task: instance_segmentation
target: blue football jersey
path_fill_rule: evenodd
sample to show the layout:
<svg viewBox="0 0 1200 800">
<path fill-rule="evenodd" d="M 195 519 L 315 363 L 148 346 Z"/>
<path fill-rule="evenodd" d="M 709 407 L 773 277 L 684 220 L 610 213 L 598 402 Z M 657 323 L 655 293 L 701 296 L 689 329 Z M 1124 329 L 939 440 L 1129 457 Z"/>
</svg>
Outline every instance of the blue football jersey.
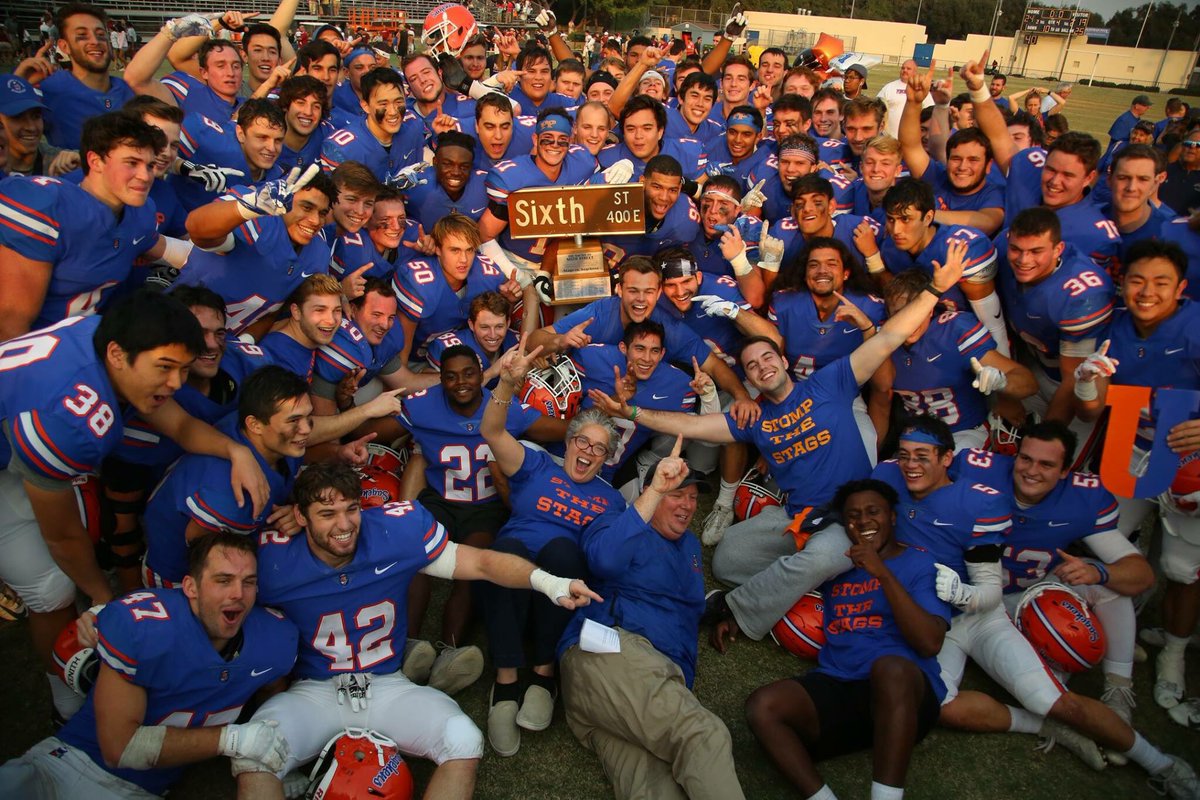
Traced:
<svg viewBox="0 0 1200 800">
<path fill-rule="evenodd" d="M 771 148 L 760 144 L 750 155 L 736 162 L 730 152 L 725 137 L 721 136 L 714 139 L 706 145 L 707 152 L 706 156 L 708 164 L 721 168 L 723 174 L 733 177 L 742 187 L 747 187 L 746 180 L 756 170 L 762 171 L 767 161 L 773 157 Z"/>
<path fill-rule="evenodd" d="M 551 108 L 562 108 L 572 112 L 578 105 L 578 101 L 566 95 L 551 91 L 547 93 L 540 103 L 535 103 L 522 88 L 518 82 L 508 94 L 511 100 L 518 103 L 522 114 L 536 116 L 540 111 Z"/>
<path fill-rule="evenodd" d="M 1126 255 L 1131 247 L 1137 242 L 1147 240 L 1161 240 L 1165 238 L 1164 233 L 1175 218 L 1175 213 L 1165 204 L 1156 208 L 1151 205 L 1151 213 L 1144 223 L 1135 230 L 1121 232 L 1118 260 L 1120 265 L 1120 272 L 1115 276 L 1110 273 L 1118 285 L 1123 278 L 1126 261 Z M 1109 219 L 1113 219 L 1113 211 L 1110 205 L 1101 206 L 1101 213 Z"/>
<path fill-rule="evenodd" d="M 1042 204 L 1041 177 L 1047 153 L 1040 145 L 1019 151 L 1011 159 L 1005 183 L 1005 219 L 1011 222 L 1021 210 Z"/>
<path fill-rule="evenodd" d="M 469 504 L 494 500 L 497 496 L 488 464 L 494 460 L 491 449 L 480 432 L 481 421 L 491 397 L 487 389 L 482 389 L 482 401 L 471 416 L 465 416 L 450 408 L 442 385 L 436 385 L 404 398 L 399 421 L 413 436 L 426 462 L 424 474 L 427 486 L 448 501 Z M 518 402 L 508 406 L 505 428 L 514 438 L 520 438 L 541 416 L 536 409 Z"/>
<path fill-rule="evenodd" d="M 440 372 L 442 356 L 447 348 L 457 345 L 466 345 L 476 352 L 486 370 L 493 362 L 468 326 L 444 333 L 437 336 L 426 344 L 426 357 L 431 366 Z M 517 344 L 516 334 L 510 329 L 506 333 L 499 349 L 499 356 Z"/>
<path fill-rule="evenodd" d="M 409 219 L 413 219 L 422 224 L 426 231 L 432 231 L 435 224 L 444 217 L 455 212 L 469 217 L 477 222 L 488 207 L 488 198 L 485 183 L 488 173 L 482 170 L 475 170 L 457 200 L 451 198 L 434 176 L 430 176 L 426 183 L 413 187 L 405 192 L 405 202 Z"/>
<path fill-rule="evenodd" d="M 401 502 L 363 510 L 356 550 L 350 562 L 334 569 L 315 557 L 304 534 L 286 537 L 268 531 L 261 534 L 258 555 L 259 577 L 258 602 L 278 609 L 300 629 L 300 650 L 293 676 L 298 679 L 322 680 L 353 672 L 392 674 L 401 668 L 407 633 L 407 590 L 414 574 L 440 556 L 451 539 L 441 524 L 422 506 Z"/>
<path fill-rule="evenodd" d="M 99 641 L 96 650 L 101 661 L 124 679 L 145 690 L 146 702 L 142 725 L 182 728 L 216 727 L 236 723 L 244 705 L 259 689 L 288 674 L 296 660 L 298 633 L 296 627 L 271 610 L 253 606 L 242 624 L 243 641 L 235 656 L 226 661 L 214 647 L 207 632 L 192 611 L 187 597 L 178 589 L 153 589 L 134 592 L 106 605 L 96 620 Z M 156 795 L 162 795 L 183 774 L 184 766 L 138 770 L 106 767 L 99 743 L 93 690 L 78 713 L 56 734 L 67 744 L 84 752 L 101 768 Z"/>
<path fill-rule="evenodd" d="M 189 235 L 186 228 L 187 211 L 182 204 L 172 183 L 164 179 L 156 179 L 151 186 L 150 193 L 150 198 L 154 203 L 157 229 L 160 234 L 177 238 L 187 238 Z"/>
<path fill-rule="evenodd" d="M 294 149 L 285 142 L 282 144 L 280 154 L 275 165 L 285 176 L 294 168 L 299 167 L 302 171 L 312 164 L 320 162 L 325 140 L 336 131 L 331 121 L 323 119 L 310 135 L 302 147 L 298 149 Z"/>
<path fill-rule="evenodd" d="M 1063 241 L 1075 247 L 1077 251 L 1112 276 L 1120 275 L 1120 255 L 1122 251 L 1122 238 L 1115 222 L 1107 218 L 1098 206 L 1085 197 L 1080 202 L 1055 210 L 1061 225 Z"/>
<path fill-rule="evenodd" d="M 687 312 L 680 312 L 665 295 L 660 295 L 655 309 L 669 318 L 681 321 L 697 335 L 703 338 L 704 342 L 728 364 L 737 371 L 735 356 L 739 343 L 745 337 L 732 320 L 722 316 L 711 316 L 704 311 L 703 304 L 706 298 L 714 297 L 735 303 L 744 311 L 751 311 L 751 306 L 742 295 L 735 279 L 727 276 L 713 277 L 700 273 L 697 277 L 700 283 Z"/>
<path fill-rule="evenodd" d="M 987 398 L 971 385 L 975 377 L 970 361 L 996 349 L 995 342 L 985 326 L 969 312 L 944 312 L 934 317 L 923 336 L 912 346 L 902 346 L 892 353 L 891 360 L 895 370 L 893 389 L 900 397 L 908 413 L 913 415 L 928 414 L 938 417 L 954 432 L 971 429 L 983 424 L 988 414 Z"/>
<path fill-rule="evenodd" d="M 691 198 L 682 193 L 661 220 L 653 220 L 647 211 L 647 230 L 645 234 L 605 235 L 600 241 L 609 266 L 618 264 L 626 257 L 632 255 L 643 255 L 650 256 L 662 249 L 677 246 L 687 246 L 699 236 L 701 231 L 699 212 Z"/>
<path fill-rule="evenodd" d="M 1001 187 L 986 181 L 975 191 L 969 194 L 962 194 L 951 184 L 946 167 L 940 162 L 932 159 L 920 179 L 933 187 L 938 209 L 956 211 L 975 211 L 992 208 L 1004 209 L 1004 192 Z"/>
<path fill-rule="evenodd" d="M 308 347 L 282 331 L 271 331 L 260 340 L 259 345 L 271 362 L 287 369 L 311 384 L 313 378 L 317 354 L 317 350 Z"/>
<path fill-rule="evenodd" d="M 354 233 L 334 234 L 326 239 L 333 241 L 329 273 L 340 279 L 369 264 L 373 266 L 364 273 L 364 277 L 390 278 L 394 268 L 380 253 L 365 229 Z M 406 226 L 412 230 L 413 239 L 408 239 L 408 231 L 401 238 L 412 242 L 416 235 L 416 222 Z M 401 251 L 416 253 L 401 244 Z"/>
<path fill-rule="evenodd" d="M 331 109 L 341 125 L 353 121 L 365 120 L 367 112 L 362 108 L 361 98 L 355 91 L 349 80 L 343 80 L 334 87 L 331 99 Z"/>
<path fill-rule="evenodd" d="M 1037 284 L 1018 284 L 1007 263 L 1006 231 L 996 242 L 1003 261 L 998 273 L 997 287 L 1004 305 L 1007 324 L 1033 351 L 1048 376 L 1057 381 L 1061 379 L 1058 366 L 1061 343 L 1066 342 L 1093 349 L 1112 313 L 1114 290 L 1108 275 L 1068 245 L 1062 255 L 1057 269 Z"/>
<path fill-rule="evenodd" d="M 761 399 L 762 414 L 758 421 L 741 430 L 731 415 L 725 414 L 731 436 L 737 441 L 753 443 L 766 459 L 771 476 L 787 495 L 786 509 L 793 516 L 810 506 L 818 506 L 829 502 L 842 484 L 869 475 L 871 467 L 852 409 L 853 399 L 859 395 L 859 387 L 847 357 L 816 371 L 810 379 L 796 383 L 791 393 L 780 404 Z"/>
<path fill-rule="evenodd" d="M 807 291 L 784 291 L 772 294 L 767 318 L 775 323 L 784 339 L 785 354 L 791 366 L 791 372 L 797 380 L 807 380 L 815 371 L 841 358 L 849 355 L 864 342 L 863 333 L 853 322 L 836 320 L 831 312 L 828 319 L 821 320 L 811 294 Z M 878 327 L 886 319 L 886 304 L 876 296 L 844 288 L 842 294 L 854 303 Z"/>
<path fill-rule="evenodd" d="M 1072 471 L 1038 504 L 1028 507 L 1019 504 L 1012 492 L 1014 458 L 984 450 L 971 449 L 957 453 L 951 469 L 957 480 L 979 482 L 1001 491 L 1011 503 L 1012 527 L 1003 549 L 1004 593 L 1021 592 L 1044 578 L 1062 562 L 1058 550 L 1066 550 L 1077 541 L 1087 542 L 1089 537 L 1097 534 L 1116 533 L 1119 511 L 1116 499 L 1102 484 L 1096 475 Z"/>
<path fill-rule="evenodd" d="M 730 263 L 723 255 L 720 248 L 721 231 L 717 231 L 715 237 L 709 238 L 703 227 L 699 227 L 697 235 L 690 244 L 690 250 L 695 257 L 701 271 L 713 277 L 725 276 L 734 277 L 734 272 Z M 762 220 L 742 213 L 733 221 L 732 226 L 736 228 L 741 236 L 746 247 L 746 258 L 752 264 L 757 264 L 759 259 L 758 244 L 761 239 Z"/>
<path fill-rule="evenodd" d="M 681 164 L 684 179 L 695 180 L 703 173 L 707 163 L 707 156 L 702 143 L 693 138 L 669 139 L 664 136 L 660 143 L 659 154 L 672 156 Z M 625 159 L 632 162 L 634 170 L 631 181 L 640 181 L 646 165 L 647 161 L 639 158 L 631 152 L 623 141 L 603 147 L 597 157 L 601 169 L 605 169 L 618 161 Z"/>
<path fill-rule="evenodd" d="M 38 84 L 44 105 L 43 117 L 46 139 L 55 147 L 72 150 L 79 150 L 83 124 L 87 119 L 105 113 L 118 110 L 136 95 L 133 89 L 121 78 L 108 75 L 109 87 L 106 92 L 100 92 L 85 85 L 75 77 L 69 69 L 61 69 L 52 73 Z"/>
<path fill-rule="evenodd" d="M 353 321 L 348 317 L 343 319 L 330 344 L 321 347 L 316 353 L 314 372 L 316 378 L 336 386 L 345 376 L 359 369 L 365 370 L 358 382 L 360 388 L 380 374 L 389 374 L 400 368 L 399 356 L 404 344 L 403 329 L 394 323 L 379 345 L 372 345 Z"/>
<path fill-rule="evenodd" d="M 563 186 L 585 184 L 595 171 L 595 159 L 587 149 L 577 145 L 572 145 L 563 160 L 557 180 L 551 180 L 537 165 L 535 158 L 530 154 L 497 163 L 485 179 L 489 210 L 498 219 L 507 221 L 509 217 L 508 195 L 522 189 L 556 185 Z M 513 239 L 510 228 L 506 226 L 497 239 L 505 250 L 529 261 L 540 263 L 546 247 L 547 239 Z"/>
<path fill-rule="evenodd" d="M 960 479 L 933 491 L 920 500 L 911 497 L 897 461 L 889 460 L 879 464 L 870 476 L 886 482 L 897 491 L 900 499 L 894 510 L 896 518 L 895 538 L 906 544 L 922 547 L 930 553 L 937 562 L 956 571 L 964 582 L 970 580 L 966 570 L 965 552 L 973 548 L 990 545 L 1004 545 L 1011 527 L 1011 512 L 1007 498 L 1002 492 L 983 483 Z"/>
<path fill-rule="evenodd" d="M 364 163 L 379 180 L 383 181 L 403 168 L 418 163 L 422 160 L 424 143 L 421 122 L 408 113 L 389 145 L 385 146 L 369 129 L 365 120 L 355 121 L 329 135 L 322 145 L 321 163 L 324 170 L 331 171 L 347 160 Z"/>
<path fill-rule="evenodd" d="M 436 256 L 429 256 L 398 267 L 392 281 L 392 287 L 399 302 L 399 312 L 417 324 L 412 351 L 423 358 L 425 344 L 437 334 L 462 328 L 467 322 L 470 303 L 477 295 L 490 291 L 497 291 L 507 281 L 499 269 L 488 257 L 476 254 L 463 289 L 457 292 L 450 285 Z"/>
<path fill-rule="evenodd" d="M 102 310 L 123 283 L 130 277 L 135 260 L 158 241 L 156 210 L 151 198 L 141 207 L 125 206 L 119 218 L 107 206 L 80 186 L 53 178 L 13 176 L 0 181 L 0 244 L 33 261 L 49 263 L 51 272 L 42 306 L 30 329 L 41 328 L 72 316 L 94 314 Z"/>
<path fill-rule="evenodd" d="M 872 217 L 864 217 L 856 214 L 844 213 L 833 217 L 833 237 L 847 246 L 850 252 L 859 263 L 865 267 L 861 255 L 854 242 L 854 231 L 865 218 L 874 231 L 877 243 L 882 243 L 884 235 L 884 227 L 880 222 Z M 784 242 L 783 264 L 788 265 L 795 263 L 800 256 L 806 244 L 805 236 L 800 232 L 798 223 L 793 216 L 787 215 L 778 224 L 769 226 L 768 233 Z"/>
<path fill-rule="evenodd" d="M 888 270 L 894 275 L 916 267 L 933 276 L 933 261 L 946 265 L 949 244 L 954 241 L 966 241 L 968 248 L 964 263 L 963 280 L 986 271 L 996 263 L 997 251 L 988 236 L 977 229 L 967 226 L 955 226 L 936 224 L 933 238 L 918 254 L 914 255 L 897 247 L 891 237 L 885 237 L 880 246 L 880 253 Z M 971 307 L 960 287 L 956 285 L 945 292 L 940 303 L 951 310 L 965 310 Z"/>
<path fill-rule="evenodd" d="M 194 163 L 239 170 L 244 177 L 230 176 L 228 184 L 248 184 L 260 182 L 253 178 L 251 170 L 236 134 L 235 125 L 232 121 L 219 122 L 200 114 L 188 114 L 181 127 L 180 140 L 180 156 Z M 181 175 L 170 175 L 168 181 L 175 190 L 180 202 L 188 212 L 207 204 L 218 198 L 220 193 L 206 190 L 201 183 Z M 276 163 L 263 174 L 261 181 L 275 180 L 284 176 Z"/>
<path fill-rule="evenodd" d="M 724 126 L 709 118 L 704 118 L 694 131 L 677 108 L 667 108 L 667 124 L 664 134 L 664 140 L 675 140 L 689 138 L 705 143 L 716 137 L 722 137 L 724 133 Z"/>
<path fill-rule="evenodd" d="M 1190 229 L 1188 217 L 1178 217 L 1162 227 L 1160 236 L 1164 241 L 1173 242 L 1182 248 L 1188 259 L 1188 266 L 1186 276 L 1188 284 L 1184 295 L 1194 299 L 1200 296 L 1200 234 Z"/>
<path fill-rule="evenodd" d="M 232 101 L 225 101 L 205 83 L 180 69 L 163 77 L 159 80 L 172 94 L 177 104 L 186 114 L 195 113 L 203 115 L 218 122 L 227 122 L 233 119 L 244 98 L 237 97 Z"/>
<path fill-rule="evenodd" d="M 565 333 L 588 318 L 592 320 L 586 331 L 594 344 L 617 344 L 623 341 L 625 324 L 622 320 L 620 305 L 621 297 L 614 296 L 595 301 L 554 322 L 552 328 L 557 333 Z M 712 351 L 706 343 L 684 323 L 671 317 L 656 306 L 649 318 L 664 325 L 666 358 L 673 362 L 689 363 L 694 356 L 699 364 L 703 364 Z"/>
<path fill-rule="evenodd" d="M 848 164 L 855 172 L 859 172 L 860 157 L 856 157 L 845 139 L 840 138 L 813 136 L 818 145 L 817 157 L 818 161 L 831 165 Z"/>
<path fill-rule="evenodd" d="M 763 162 L 752 169 L 746 179 L 746 189 L 750 189 L 757 184 L 759 180 L 766 180 L 762 188 L 766 198 L 762 207 L 762 217 L 773 224 L 792 214 L 792 204 L 789 189 L 784 186 L 778 171 L 778 156 L 773 154 Z M 840 175 L 824 167 L 820 167 L 814 171 L 820 177 L 830 181 L 834 194 L 831 211 L 834 216 L 848 212 L 854 203 L 851 191 L 852 183 Z"/>
</svg>

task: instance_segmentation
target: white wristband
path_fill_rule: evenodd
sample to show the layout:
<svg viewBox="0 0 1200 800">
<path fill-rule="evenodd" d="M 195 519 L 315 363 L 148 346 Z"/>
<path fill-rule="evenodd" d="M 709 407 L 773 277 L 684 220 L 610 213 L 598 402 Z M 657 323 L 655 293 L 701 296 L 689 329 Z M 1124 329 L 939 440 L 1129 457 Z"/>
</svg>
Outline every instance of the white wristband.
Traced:
<svg viewBox="0 0 1200 800">
<path fill-rule="evenodd" d="M 556 604 L 559 597 L 570 595 L 570 587 L 571 579 L 558 577 L 538 568 L 531 573 L 529 580 L 532 589 L 543 594 Z"/>
<path fill-rule="evenodd" d="M 117 765 L 121 769 L 148 770 L 156 766 L 166 734 L 166 726 L 140 726 L 136 729 L 123 751 Z"/>
<path fill-rule="evenodd" d="M 969 95 L 973 104 L 984 102 L 992 98 L 990 92 L 986 86 L 982 85 L 977 89 L 973 89 L 969 90 Z"/>
<path fill-rule="evenodd" d="M 765 260 L 758 263 L 759 268 L 771 273 L 778 273 L 782 262 L 776 261 Z"/>
<path fill-rule="evenodd" d="M 878 274 L 884 272 L 886 268 L 880 253 L 877 252 L 876 254 L 865 257 L 865 262 L 867 269 L 870 274 Z"/>
<path fill-rule="evenodd" d="M 1075 397 L 1082 401 L 1087 402 L 1098 399 L 1098 389 L 1095 381 L 1082 381 L 1076 380 L 1073 389 Z"/>
<path fill-rule="evenodd" d="M 736 277 L 742 277 L 747 276 L 753 271 L 753 267 L 747 259 L 745 246 L 740 253 L 730 260 L 730 262 Z"/>
</svg>

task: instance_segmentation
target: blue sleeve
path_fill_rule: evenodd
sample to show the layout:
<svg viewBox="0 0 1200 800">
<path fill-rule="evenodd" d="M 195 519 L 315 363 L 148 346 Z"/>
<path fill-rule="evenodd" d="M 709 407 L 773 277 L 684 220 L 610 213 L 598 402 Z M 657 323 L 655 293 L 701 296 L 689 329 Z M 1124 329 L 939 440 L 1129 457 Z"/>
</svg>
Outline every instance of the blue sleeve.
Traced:
<svg viewBox="0 0 1200 800">
<path fill-rule="evenodd" d="M 103 412 L 99 406 L 94 409 L 83 400 L 90 413 L 78 417 L 66 408 L 66 403 L 81 403 L 77 397 L 44 398 L 43 410 L 32 409 L 13 414 L 8 421 L 13 462 L 19 462 L 21 473 L 47 488 L 83 475 L 97 473 L 103 460 L 120 439 L 121 426 L 109 424 L 103 435 L 97 436 L 89 427 L 90 418 L 103 419 Z M 110 418 L 120 411 L 110 407 L 108 414 Z"/>
<path fill-rule="evenodd" d="M 593 575 L 602 578 L 619 578 L 624 576 L 640 548 L 639 540 L 645 535 L 647 525 L 634 506 L 629 506 L 619 513 L 609 512 L 598 517 L 583 531 L 582 544 L 589 568 Z"/>
<path fill-rule="evenodd" d="M 667 356 L 673 361 L 688 363 L 694 356 L 699 364 L 703 364 L 713 350 L 705 341 L 685 324 L 676 320 L 669 320 L 664 322 L 666 333 L 665 347 Z"/>
<path fill-rule="evenodd" d="M 0 182 L 0 244 L 33 261 L 54 263 L 61 227 L 58 205 L 61 183 L 55 179 L 14 176 Z"/>
<path fill-rule="evenodd" d="M 936 579 L 937 571 L 932 557 L 926 557 L 914 560 L 914 568 L 910 572 L 905 581 L 905 587 L 909 595 L 918 606 L 928 613 L 941 619 L 949 625 L 951 618 L 951 608 L 949 604 L 939 598 L 936 591 Z"/>
<path fill-rule="evenodd" d="M 230 464 L 223 459 L 200 456 L 183 456 L 197 466 L 194 477 L 196 485 L 184 501 L 185 508 L 178 509 L 203 528 L 209 531 L 229 530 L 234 532 L 247 534 L 252 532 L 259 526 L 250 504 L 239 507 L 231 487 L 229 478 Z M 182 464 L 175 469 L 182 469 Z"/>
<path fill-rule="evenodd" d="M 551 326 L 554 331 L 559 334 L 565 333 L 585 320 L 596 317 L 596 310 L 594 304 L 590 304 L 571 313 L 564 317 L 557 319 Z"/>
<path fill-rule="evenodd" d="M 96 651 L 101 661 L 126 680 L 138 686 L 147 687 L 152 685 L 156 676 L 156 661 L 161 647 L 166 646 L 172 641 L 170 617 L 166 607 L 154 592 L 134 592 L 120 599 L 108 603 L 97 617 L 98 642 Z"/>
</svg>

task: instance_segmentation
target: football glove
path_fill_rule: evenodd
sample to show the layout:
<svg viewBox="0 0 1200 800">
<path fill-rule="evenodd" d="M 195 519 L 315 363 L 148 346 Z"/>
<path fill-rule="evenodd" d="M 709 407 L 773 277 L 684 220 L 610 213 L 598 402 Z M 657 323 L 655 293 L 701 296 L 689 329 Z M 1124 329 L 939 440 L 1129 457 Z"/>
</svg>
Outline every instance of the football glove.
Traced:
<svg viewBox="0 0 1200 800">
<path fill-rule="evenodd" d="M 534 21 L 539 27 L 541 32 L 548 38 L 558 33 L 556 16 L 554 12 L 543 6 L 536 4 L 533 7 L 538 11 L 534 16 Z"/>
<path fill-rule="evenodd" d="M 227 188 L 229 176 L 244 177 L 246 173 L 236 169 L 200 164 L 181 159 L 179 170 L 181 176 L 194 181 L 202 185 L 206 191 L 219 193 L 224 192 Z"/>
<path fill-rule="evenodd" d="M 963 582 L 956 571 L 941 564 L 935 564 L 937 574 L 935 584 L 935 590 L 938 598 L 960 609 L 965 608 L 970 602 L 975 592 L 975 587 Z"/>
<path fill-rule="evenodd" d="M 1105 340 L 1097 351 L 1090 355 L 1075 368 L 1074 375 L 1077 382 L 1092 382 L 1098 377 L 1111 377 L 1116 371 L 1119 361 L 1108 357 L 1107 353 L 1110 345 L 1110 340 Z"/>
<path fill-rule="evenodd" d="M 270 181 L 262 184 L 258 188 L 251 187 L 252 191 L 247 195 L 237 195 L 239 210 L 247 220 L 260 216 L 282 216 L 288 212 L 290 198 L 310 182 L 320 170 L 319 164 L 312 164 L 301 174 L 299 167 L 293 168 L 287 178 Z"/>
<path fill-rule="evenodd" d="M 178 18 L 167 20 L 162 29 L 172 41 L 187 37 L 198 36 L 212 37 L 213 33 L 213 22 L 221 17 L 221 14 L 203 14 L 195 13 Z"/>
<path fill-rule="evenodd" d="M 365 712 L 371 694 L 370 675 L 363 673 L 339 674 L 335 679 L 337 687 L 337 701 L 340 706 L 348 702 L 353 713 Z"/>
<path fill-rule="evenodd" d="M 752 209 L 761 208 L 765 201 L 766 197 L 761 188 L 765 185 L 766 179 L 762 179 L 746 193 L 742 200 L 742 211 L 745 212 Z"/>
<path fill-rule="evenodd" d="M 280 770 L 286 762 L 290 751 L 286 740 L 278 729 L 278 722 L 274 720 L 254 721 L 244 724 L 230 724 L 222 728 L 219 741 L 219 752 L 223 755 L 236 759 L 243 759 L 261 764 L 273 772 Z"/>
<path fill-rule="evenodd" d="M 1007 378 L 1004 372 L 994 367 L 981 364 L 978 358 L 972 357 L 969 362 L 976 375 L 971 385 L 986 396 L 994 392 L 1001 391 L 1007 386 Z"/>
<path fill-rule="evenodd" d="M 738 2 L 734 6 L 728 19 L 725 24 L 725 35 L 732 38 L 736 38 L 741 36 L 747 27 L 747 18 L 742 4 Z"/>
<path fill-rule="evenodd" d="M 631 159 L 620 159 L 601 172 L 604 177 L 605 184 L 627 184 L 632 177 L 634 169 Z"/>
<path fill-rule="evenodd" d="M 705 167 L 705 174 L 710 177 L 715 177 L 721 175 L 731 175 L 734 170 L 734 164 L 731 162 L 718 163 L 709 161 Z"/>
<path fill-rule="evenodd" d="M 430 165 L 424 162 L 416 164 L 403 168 L 388 176 L 383 183 L 399 191 L 406 191 L 420 185 L 426 184 L 428 179 L 420 176 L 420 173 L 427 169 Z"/>
<path fill-rule="evenodd" d="M 723 299 L 715 295 L 697 295 L 692 298 L 693 302 L 700 302 L 705 315 L 712 317 L 725 318 L 731 320 L 735 320 L 741 310 L 737 303 Z"/>
<path fill-rule="evenodd" d="M 772 272 L 779 272 L 785 248 L 783 240 L 769 235 L 768 230 L 769 223 L 764 219 L 759 244 L 759 253 L 761 257 L 759 264 L 760 268 Z"/>
</svg>

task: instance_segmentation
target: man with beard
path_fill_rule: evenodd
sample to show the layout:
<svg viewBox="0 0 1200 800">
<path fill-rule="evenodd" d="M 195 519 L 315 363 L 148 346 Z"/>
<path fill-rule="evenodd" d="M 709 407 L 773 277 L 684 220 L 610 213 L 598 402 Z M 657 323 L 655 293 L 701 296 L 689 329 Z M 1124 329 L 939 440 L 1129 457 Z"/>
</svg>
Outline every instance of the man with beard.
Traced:
<svg viewBox="0 0 1200 800">
<path fill-rule="evenodd" d="M 265 723 L 234 724 L 242 707 L 257 691 L 289 671 L 295 662 L 298 634 L 294 625 L 255 604 L 257 573 L 254 541 L 234 533 L 216 532 L 197 540 L 189 554 L 188 573 L 180 590 L 158 589 L 131 594 L 104 607 L 97 617 L 99 673 L 83 709 L 56 735 L 43 740 L 21 757 L 0 768 L 0 791 L 11 797 L 97 798 L 104 800 L 162 795 L 180 776 L 184 765 L 222 756 L 253 759 L 282 765 L 288 747 L 276 729 Z"/>
<path fill-rule="evenodd" d="M 367 113 L 365 120 L 353 122 L 330 135 L 323 145 L 321 164 L 324 169 L 331 171 L 344 161 L 353 160 L 365 164 L 381 182 L 403 178 L 403 169 L 422 163 L 423 133 L 420 120 L 406 110 L 404 87 L 400 76 L 388 68 L 375 68 L 362 78 L 363 106 Z"/>
<path fill-rule="evenodd" d="M 120 108 L 136 94 L 125 81 L 108 73 L 113 56 L 107 30 L 108 17 L 101 8 L 86 3 L 70 3 L 59 9 L 57 26 L 61 35 L 57 46 L 69 56 L 70 68 L 57 70 L 38 84 L 46 110 L 44 117 L 46 137 L 52 146 L 74 150 L 79 149 L 83 122 L 93 116 Z"/>
<path fill-rule="evenodd" d="M 690 244 L 700 233 L 700 216 L 692 199 L 681 192 L 684 181 L 679 163 L 672 156 L 659 154 L 649 160 L 641 179 L 645 195 L 644 210 L 646 217 L 646 234 L 610 235 L 602 238 L 602 245 L 609 268 L 613 270 L 629 255 L 651 255 L 664 248 Z"/>
<path fill-rule="evenodd" d="M 341 324 L 343 315 L 341 285 L 332 275 L 316 273 L 305 278 L 289 297 L 287 305 L 289 316 L 274 325 L 272 330 L 261 339 L 260 346 L 272 363 L 282 366 L 300 377 L 307 383 L 311 383 L 318 349 L 331 343 L 336 332 Z"/>
<path fill-rule="evenodd" d="M 405 191 L 408 216 L 416 220 L 426 229 L 432 230 L 437 222 L 451 213 L 460 214 L 478 222 L 488 206 L 485 182 L 488 172 L 474 168 L 476 141 L 469 135 L 455 131 L 439 133 L 436 139 L 433 159 L 434 181 L 427 180 Z"/>
<path fill-rule="evenodd" d="M 164 132 L 126 114 L 116 112 L 92 118 L 85 125 L 81 147 L 84 177 L 79 185 L 46 178 L 9 177 L 0 184 L 0 278 L 5 290 L 0 298 L 0 342 L 73 316 L 97 313 L 130 275 L 135 258 L 162 259 L 181 267 L 189 249 L 185 243 L 159 235 L 153 202 L 148 200 L 156 157 L 167 146 Z"/>
<path fill-rule="evenodd" d="M 319 162 L 325 140 L 335 131 L 328 119 L 329 102 L 325 85 L 312 76 L 301 75 L 284 80 L 279 87 L 279 93 L 276 103 L 285 114 L 286 128 L 281 148 L 276 164 L 282 172 L 298 167 L 302 169 Z"/>
<path fill-rule="evenodd" d="M 319 234 L 338 193 L 331 180 L 312 165 L 302 176 L 294 169 L 289 178 L 237 189 L 189 214 L 188 229 L 195 246 L 177 282 L 188 285 L 204 284 L 222 296 L 226 304 L 228 329 L 236 336 L 248 332 L 260 339 L 270 327 L 273 314 L 308 276 L 329 271 L 330 248 Z"/>
</svg>

